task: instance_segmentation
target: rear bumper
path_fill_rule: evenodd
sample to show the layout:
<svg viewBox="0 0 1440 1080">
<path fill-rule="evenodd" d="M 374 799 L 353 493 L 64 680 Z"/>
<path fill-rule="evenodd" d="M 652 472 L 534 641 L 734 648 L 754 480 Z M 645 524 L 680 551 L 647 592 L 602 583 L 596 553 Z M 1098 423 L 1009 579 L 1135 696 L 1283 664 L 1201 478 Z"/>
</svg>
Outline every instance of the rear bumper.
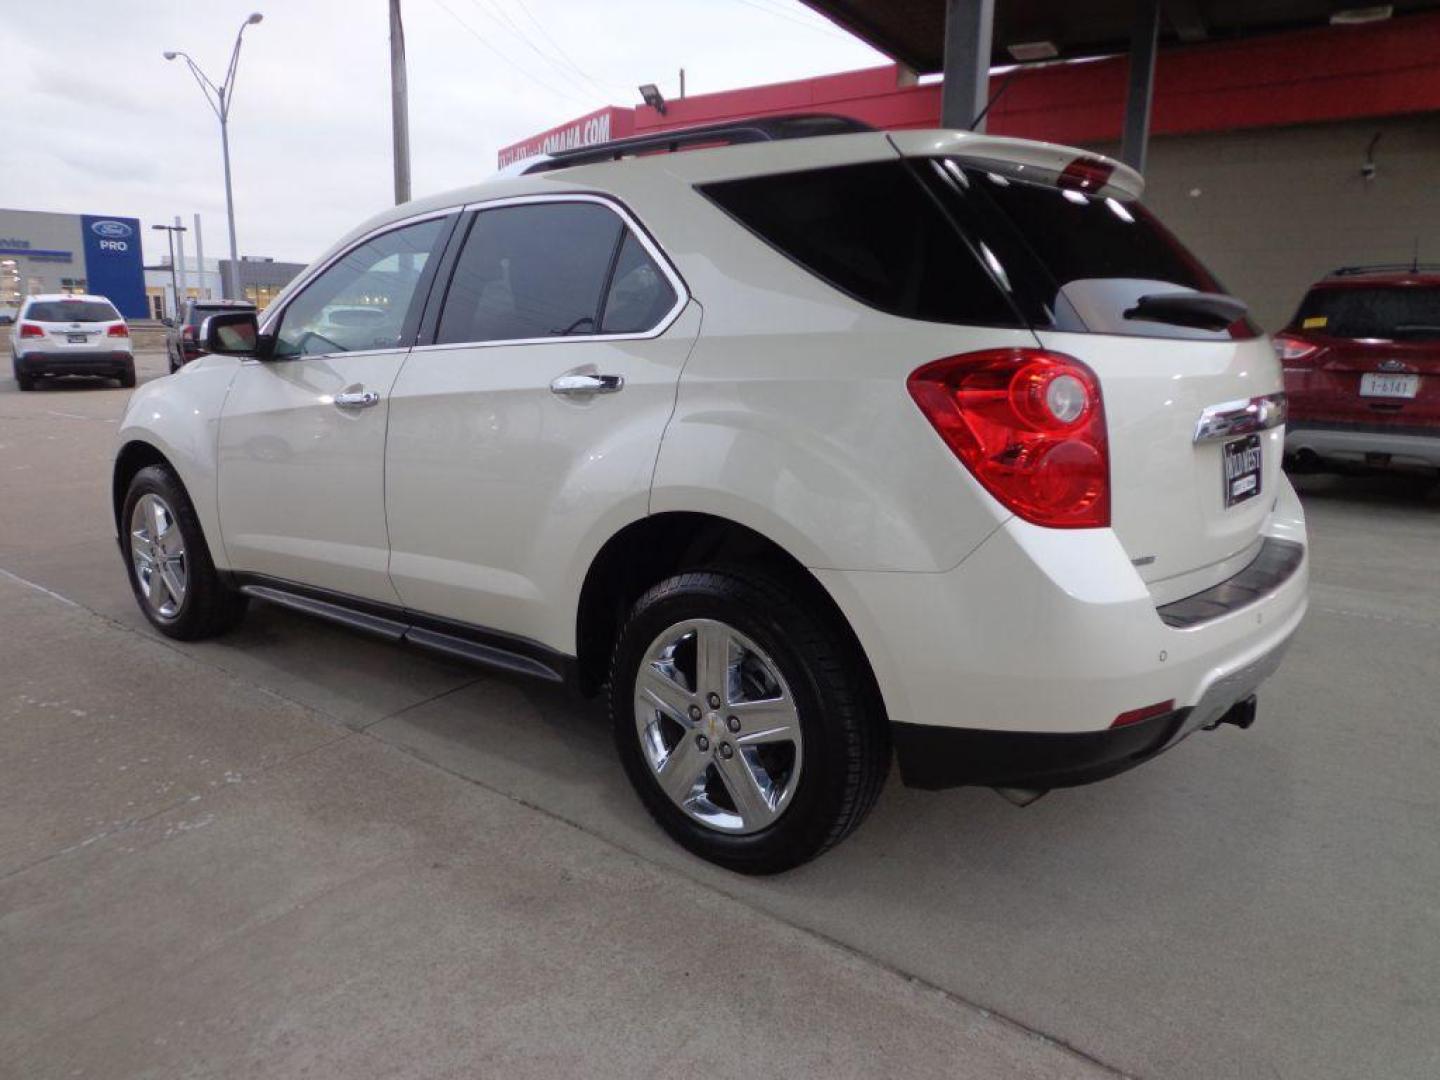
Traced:
<svg viewBox="0 0 1440 1080">
<path fill-rule="evenodd" d="M 44 375 L 102 375 L 123 373 L 133 367 L 133 354 L 128 351 L 109 351 L 101 352 L 68 354 L 38 353 L 19 354 L 16 358 L 16 366 L 20 374 L 29 376 Z"/>
<path fill-rule="evenodd" d="M 1209 597 L 1216 607 L 1178 625 L 1169 622 L 1110 530 L 1045 530 L 1012 519 L 955 569 L 945 574 L 815 571 L 849 619 L 869 657 L 889 715 L 903 777 L 915 785 L 1061 786 L 1109 776 L 1168 748 L 1197 728 L 1213 726 L 1232 706 L 1250 696 L 1277 667 L 1306 610 L 1308 581 L 1303 514 L 1289 484 L 1284 484 L 1266 531 L 1266 537 L 1303 551 L 1266 591 L 1247 588 Z M 1158 719 L 1111 729 L 1118 715 L 1151 706 L 1167 709 Z"/>
<path fill-rule="evenodd" d="M 1292 421 L 1286 432 L 1285 450 L 1288 456 L 1308 453 L 1324 459 L 1366 464 L 1373 463 L 1375 454 L 1389 457 L 1389 464 L 1440 467 L 1440 426 L 1425 427 L 1401 425 L 1336 424 L 1309 425 Z"/>
</svg>

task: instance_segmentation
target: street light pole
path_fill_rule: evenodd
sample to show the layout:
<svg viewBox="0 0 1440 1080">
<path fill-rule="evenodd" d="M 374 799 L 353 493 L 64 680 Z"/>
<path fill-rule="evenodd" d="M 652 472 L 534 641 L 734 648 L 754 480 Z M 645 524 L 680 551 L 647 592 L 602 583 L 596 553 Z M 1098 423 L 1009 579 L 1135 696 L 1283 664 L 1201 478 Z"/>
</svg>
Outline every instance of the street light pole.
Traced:
<svg viewBox="0 0 1440 1080">
<path fill-rule="evenodd" d="M 152 229 L 166 231 L 170 258 L 170 272 L 172 280 L 172 318 L 178 320 L 180 311 L 180 297 L 178 289 L 176 260 L 175 255 L 175 234 L 185 232 L 186 228 L 180 225 L 165 225 L 158 224 L 152 225 Z"/>
<path fill-rule="evenodd" d="M 408 124 L 408 97 L 404 33 L 399 0 L 390 0 L 390 35 L 392 114 L 392 134 L 395 199 L 397 205 L 411 200 L 409 131 Z"/>
<path fill-rule="evenodd" d="M 260 23 L 264 16 L 257 12 L 251 14 L 241 25 L 237 33 L 224 81 L 217 87 L 190 56 L 182 51 L 166 51 L 162 54 L 168 60 L 183 58 L 220 122 L 232 280 L 238 278 L 238 247 L 236 237 L 228 132 L 228 115 L 233 98 L 234 86 L 243 34 L 247 26 Z M 234 288 L 227 288 L 222 275 L 222 290 L 228 298 Z"/>
</svg>

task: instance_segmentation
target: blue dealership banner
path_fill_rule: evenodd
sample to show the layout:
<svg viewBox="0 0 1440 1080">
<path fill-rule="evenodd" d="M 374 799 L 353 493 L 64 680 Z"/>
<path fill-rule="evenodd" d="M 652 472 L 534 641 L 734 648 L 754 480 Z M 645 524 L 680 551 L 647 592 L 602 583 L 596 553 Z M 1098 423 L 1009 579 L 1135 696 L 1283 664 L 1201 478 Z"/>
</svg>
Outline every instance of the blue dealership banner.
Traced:
<svg viewBox="0 0 1440 1080">
<path fill-rule="evenodd" d="M 150 314 L 146 301 L 139 220 L 135 219 L 81 215 L 87 286 L 89 294 L 107 296 L 125 318 L 146 318 Z"/>
</svg>

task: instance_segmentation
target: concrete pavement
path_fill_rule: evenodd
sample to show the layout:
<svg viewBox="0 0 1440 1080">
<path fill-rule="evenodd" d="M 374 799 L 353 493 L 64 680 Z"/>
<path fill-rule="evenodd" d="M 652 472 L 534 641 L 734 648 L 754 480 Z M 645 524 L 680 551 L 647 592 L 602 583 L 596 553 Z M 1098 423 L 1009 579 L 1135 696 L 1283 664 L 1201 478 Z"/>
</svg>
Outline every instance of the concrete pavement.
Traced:
<svg viewBox="0 0 1440 1080">
<path fill-rule="evenodd" d="M 986 791 L 909 792 L 893 781 L 864 829 L 821 861 L 782 878 L 747 881 L 686 857 L 652 826 L 625 786 L 599 712 L 552 689 L 441 662 L 262 607 L 224 641 L 181 647 L 154 636 L 133 606 L 115 550 L 105 501 L 110 440 L 126 391 L 76 388 L 24 395 L 0 384 L 0 570 L 0 618 L 8 631 L 0 681 L 0 956 L 0 1059 L 31 1075 L 296 1075 L 669 1075 L 676 1072 L 966 1076 L 1431 1077 L 1440 1072 L 1440 847 L 1440 733 L 1440 498 L 1397 479 L 1303 478 L 1315 562 L 1313 611 L 1251 730 L 1208 733 L 1129 775 L 1016 810 Z"/>
</svg>

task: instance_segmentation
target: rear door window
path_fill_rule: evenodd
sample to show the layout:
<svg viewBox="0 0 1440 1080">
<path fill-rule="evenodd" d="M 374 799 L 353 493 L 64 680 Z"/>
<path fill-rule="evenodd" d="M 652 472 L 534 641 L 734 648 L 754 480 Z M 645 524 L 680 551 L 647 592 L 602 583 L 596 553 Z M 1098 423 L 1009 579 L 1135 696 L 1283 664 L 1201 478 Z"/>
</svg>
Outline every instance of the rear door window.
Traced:
<svg viewBox="0 0 1440 1080">
<path fill-rule="evenodd" d="M 39 322 L 66 322 L 93 323 L 119 321 L 121 317 L 113 306 L 107 303 L 96 301 L 39 301 L 31 304 L 24 317 Z"/>
<path fill-rule="evenodd" d="M 437 344 L 529 340 L 597 334 L 603 316 L 602 301 L 626 228 L 615 212 L 595 202 L 545 202 L 483 210 L 477 215 L 458 258 L 439 319 Z"/>
<path fill-rule="evenodd" d="M 1304 300 L 1292 324 L 1292 328 L 1314 331 L 1338 338 L 1357 339 L 1371 338 L 1398 341 L 1440 341 L 1440 288 L 1432 286 L 1402 286 L 1380 287 L 1347 286 L 1311 290 Z"/>
<path fill-rule="evenodd" d="M 702 193 L 770 245 L 835 288 L 872 307 L 898 316 L 944 323 L 1014 327 L 1024 322 L 978 259 L 977 254 L 910 174 L 907 165 L 899 159 L 713 183 L 701 186 Z"/>
</svg>

